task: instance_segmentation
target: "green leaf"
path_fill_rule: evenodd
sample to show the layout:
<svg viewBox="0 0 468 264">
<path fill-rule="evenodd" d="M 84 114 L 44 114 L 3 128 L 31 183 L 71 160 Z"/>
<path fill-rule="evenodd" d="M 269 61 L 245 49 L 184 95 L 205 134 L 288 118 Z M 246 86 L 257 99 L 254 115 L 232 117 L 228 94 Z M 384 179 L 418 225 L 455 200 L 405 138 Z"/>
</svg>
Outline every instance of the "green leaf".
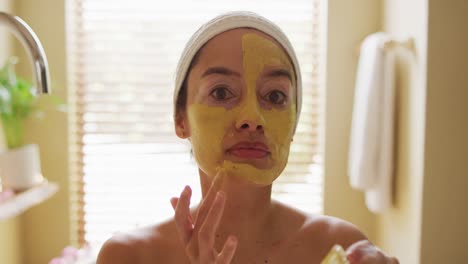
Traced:
<svg viewBox="0 0 468 264">
<path fill-rule="evenodd" d="M 17 76 L 14 70 L 14 64 L 16 64 L 17 59 L 13 58 L 6 62 L 0 71 L 0 114 L 6 138 L 7 138 L 7 143 L 10 148 L 14 147 L 21 146 L 23 133 L 22 128 L 22 124 L 25 118 L 27 118 L 35 109 L 37 100 L 32 85 L 25 80 Z"/>
<path fill-rule="evenodd" d="M 20 77 L 17 76 L 14 69 L 17 59 L 13 57 L 8 60 L 0 70 L 0 115 L 9 148 L 17 147 L 23 145 L 23 123 L 25 119 L 31 116 L 35 113 L 38 113 L 39 109 L 39 98 L 36 94 L 35 89 L 30 83 Z M 51 100 L 55 110 L 64 109 L 64 104 L 57 96 L 46 96 L 47 100 Z"/>
</svg>

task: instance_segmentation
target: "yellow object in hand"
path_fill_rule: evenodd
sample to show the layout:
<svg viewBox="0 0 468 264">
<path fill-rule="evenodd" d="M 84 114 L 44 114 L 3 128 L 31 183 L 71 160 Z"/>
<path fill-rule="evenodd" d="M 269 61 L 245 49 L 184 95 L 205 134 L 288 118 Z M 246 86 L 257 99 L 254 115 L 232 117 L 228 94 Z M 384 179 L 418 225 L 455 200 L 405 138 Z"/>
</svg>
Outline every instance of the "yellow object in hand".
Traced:
<svg viewBox="0 0 468 264">
<path fill-rule="evenodd" d="M 334 245 L 333 247 L 321 263 L 322 264 L 349 264 L 348 259 L 347 261 L 345 250 L 339 245 Z"/>
</svg>

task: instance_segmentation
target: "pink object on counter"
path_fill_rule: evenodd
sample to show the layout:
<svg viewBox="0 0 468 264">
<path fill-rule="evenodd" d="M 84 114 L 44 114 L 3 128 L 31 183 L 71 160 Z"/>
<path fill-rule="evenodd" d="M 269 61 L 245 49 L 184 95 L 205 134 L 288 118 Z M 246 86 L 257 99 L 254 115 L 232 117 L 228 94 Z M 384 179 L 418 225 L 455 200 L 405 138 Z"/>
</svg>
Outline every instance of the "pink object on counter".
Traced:
<svg viewBox="0 0 468 264">
<path fill-rule="evenodd" d="M 65 261 L 61 258 L 56 258 L 52 259 L 49 263 L 50 264 L 65 264 Z"/>
<path fill-rule="evenodd" d="M 14 196 L 15 193 L 14 192 L 12 189 L 7 189 L 1 192 L 0 193 L 0 203 L 7 200 L 8 199 Z"/>
<path fill-rule="evenodd" d="M 64 248 L 62 252 L 62 257 L 68 257 L 77 258 L 79 254 L 79 250 L 74 247 L 70 246 L 68 246 Z"/>
</svg>

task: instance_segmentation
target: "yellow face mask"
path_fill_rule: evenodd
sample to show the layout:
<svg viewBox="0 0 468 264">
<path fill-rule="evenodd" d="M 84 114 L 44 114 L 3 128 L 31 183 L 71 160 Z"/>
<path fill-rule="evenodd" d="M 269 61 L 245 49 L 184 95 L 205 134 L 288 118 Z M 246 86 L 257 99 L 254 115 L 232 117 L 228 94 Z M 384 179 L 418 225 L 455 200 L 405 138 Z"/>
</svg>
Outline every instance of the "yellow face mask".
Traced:
<svg viewBox="0 0 468 264">
<path fill-rule="evenodd" d="M 254 183 L 267 185 L 272 183 L 281 173 L 287 164 L 288 157 L 296 120 L 296 107 L 294 98 L 290 98 L 291 103 L 282 109 L 275 108 L 267 109 L 260 105 L 257 93 L 257 81 L 266 66 L 275 66 L 282 65 L 292 69 L 291 63 L 283 50 L 271 40 L 254 33 L 247 33 L 242 36 L 243 62 L 243 75 L 246 85 L 246 89 L 239 104 L 230 109 L 218 106 L 210 106 L 203 104 L 195 103 L 188 106 L 188 121 L 190 125 L 191 140 L 194 156 L 201 170 L 212 177 L 221 169 L 225 170 L 227 176 L 239 177 Z M 224 159 L 223 141 L 238 120 L 257 120 L 263 126 L 264 136 L 268 145 L 272 162 L 270 168 L 258 168 L 251 164 L 235 162 Z M 290 93 L 290 96 L 295 96 L 295 93 Z"/>
</svg>

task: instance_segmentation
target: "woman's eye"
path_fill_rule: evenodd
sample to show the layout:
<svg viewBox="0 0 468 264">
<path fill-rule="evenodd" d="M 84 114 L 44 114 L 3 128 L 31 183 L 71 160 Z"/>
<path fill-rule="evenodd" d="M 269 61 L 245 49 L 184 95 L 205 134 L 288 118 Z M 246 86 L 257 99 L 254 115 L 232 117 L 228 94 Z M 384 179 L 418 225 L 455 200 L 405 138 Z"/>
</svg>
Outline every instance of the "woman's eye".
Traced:
<svg viewBox="0 0 468 264">
<path fill-rule="evenodd" d="M 272 91 L 267 94 L 266 93 L 265 99 L 271 103 L 277 105 L 283 105 L 286 101 L 287 97 L 286 96 L 283 92 L 277 90 L 273 90 L 275 91 Z"/>
<path fill-rule="evenodd" d="M 233 97 L 234 96 L 227 88 L 223 87 L 217 87 L 211 91 L 210 96 L 219 101 L 222 101 L 227 100 Z"/>
</svg>

